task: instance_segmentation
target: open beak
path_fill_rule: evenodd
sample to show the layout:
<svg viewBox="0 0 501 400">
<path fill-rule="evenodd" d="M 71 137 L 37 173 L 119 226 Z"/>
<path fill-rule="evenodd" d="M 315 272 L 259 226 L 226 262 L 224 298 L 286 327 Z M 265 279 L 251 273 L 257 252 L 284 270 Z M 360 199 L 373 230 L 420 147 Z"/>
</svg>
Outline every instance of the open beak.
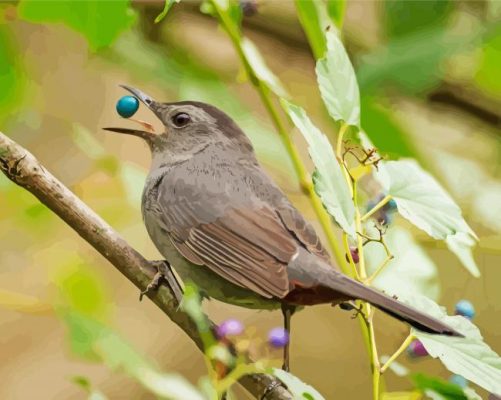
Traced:
<svg viewBox="0 0 501 400">
<path fill-rule="evenodd" d="M 156 135 L 152 132 L 134 129 L 115 127 L 107 127 L 103 129 L 108 131 L 136 136 L 142 138 L 148 142 L 151 142 Z M 133 95 L 151 110 L 155 113 L 157 102 L 151 98 L 151 97 L 139 90 L 125 85 L 119 85 L 123 88 L 128 91 Z"/>
</svg>

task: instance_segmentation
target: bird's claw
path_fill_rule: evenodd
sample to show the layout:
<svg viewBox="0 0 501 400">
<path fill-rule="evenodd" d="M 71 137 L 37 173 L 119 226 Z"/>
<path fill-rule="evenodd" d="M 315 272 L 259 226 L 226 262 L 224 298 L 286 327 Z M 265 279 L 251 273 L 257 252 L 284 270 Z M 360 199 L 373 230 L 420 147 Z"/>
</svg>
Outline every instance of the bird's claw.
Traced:
<svg viewBox="0 0 501 400">
<path fill-rule="evenodd" d="M 157 271 L 153 278 L 150 282 L 145 289 L 145 290 L 141 291 L 139 298 L 139 301 L 142 301 L 143 297 L 148 293 L 153 290 L 157 290 L 160 285 L 161 281 L 164 277 L 163 273 L 159 271 Z"/>
<path fill-rule="evenodd" d="M 279 381 L 275 381 L 266 387 L 266 388 L 263 394 L 260 398 L 260 400 L 266 400 L 267 396 L 273 392 L 277 387 L 283 386 L 283 384 Z"/>
<path fill-rule="evenodd" d="M 140 294 L 139 300 L 141 301 L 143 297 L 151 291 L 157 290 L 163 280 L 167 283 L 170 288 L 173 295 L 178 304 L 182 304 L 181 303 L 183 296 L 183 291 L 172 270 L 168 261 L 162 260 L 158 261 L 152 261 L 151 263 L 157 271 L 152 279 L 145 289 Z"/>
</svg>

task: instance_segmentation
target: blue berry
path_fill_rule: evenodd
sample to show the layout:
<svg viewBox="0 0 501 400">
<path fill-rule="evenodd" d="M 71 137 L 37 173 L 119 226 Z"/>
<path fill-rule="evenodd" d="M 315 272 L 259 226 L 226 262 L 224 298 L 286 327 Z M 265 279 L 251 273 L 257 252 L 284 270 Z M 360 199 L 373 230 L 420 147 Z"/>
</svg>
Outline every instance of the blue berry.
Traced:
<svg viewBox="0 0 501 400">
<path fill-rule="evenodd" d="M 393 211 L 397 210 L 397 205 L 395 200 L 394 199 L 390 199 L 386 205 L 385 204 L 385 208 L 389 211 Z"/>
<path fill-rule="evenodd" d="M 469 301 L 464 299 L 459 301 L 458 301 L 455 306 L 455 314 L 463 316 L 471 320 L 475 315 L 475 310 L 473 304 Z"/>
<path fill-rule="evenodd" d="M 278 328 L 274 328 L 269 332 L 268 337 L 268 341 L 270 345 L 274 347 L 279 348 L 286 346 L 289 342 L 289 335 L 287 331 L 285 329 L 277 327 Z"/>
<path fill-rule="evenodd" d="M 217 331 L 217 335 L 221 338 L 229 336 L 235 336 L 240 335 L 243 331 L 244 328 L 242 323 L 239 320 L 235 319 L 229 319 L 224 321 L 218 326 Z"/>
<path fill-rule="evenodd" d="M 407 350 L 408 354 L 412 357 L 423 357 L 428 355 L 428 353 L 426 349 L 422 343 L 420 341 L 416 339 L 410 344 Z"/>
<path fill-rule="evenodd" d="M 464 389 L 465 388 L 468 386 L 468 382 L 463 376 L 455 374 L 450 377 L 449 382 L 458 386 Z"/>
<path fill-rule="evenodd" d="M 124 96 L 119 99 L 116 105 L 116 109 L 119 115 L 125 118 L 129 118 L 135 114 L 139 107 L 139 102 L 137 98 L 132 96 Z"/>
</svg>

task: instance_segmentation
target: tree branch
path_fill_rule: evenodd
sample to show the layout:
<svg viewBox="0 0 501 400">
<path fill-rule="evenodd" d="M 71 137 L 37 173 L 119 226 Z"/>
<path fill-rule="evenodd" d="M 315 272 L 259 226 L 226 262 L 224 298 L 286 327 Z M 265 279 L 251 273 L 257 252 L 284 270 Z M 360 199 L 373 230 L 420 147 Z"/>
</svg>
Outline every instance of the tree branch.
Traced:
<svg viewBox="0 0 501 400">
<path fill-rule="evenodd" d="M 0 132 L 0 169 L 13 182 L 29 191 L 64 221 L 113 265 L 139 289 L 144 290 L 157 271 L 152 264 L 130 246 L 126 242 L 117 232 L 41 165 L 39 161 L 29 152 L 21 146 Z M 178 304 L 171 288 L 164 283 L 155 291 L 149 292 L 147 296 L 202 349 L 202 344 L 195 325 L 186 313 L 179 309 Z M 292 400 L 292 395 L 281 384 L 276 378 L 265 374 L 254 374 L 243 377 L 239 382 L 257 398 L 262 399 L 265 393 L 268 400 Z M 275 388 L 266 394 L 267 388 Z"/>
</svg>

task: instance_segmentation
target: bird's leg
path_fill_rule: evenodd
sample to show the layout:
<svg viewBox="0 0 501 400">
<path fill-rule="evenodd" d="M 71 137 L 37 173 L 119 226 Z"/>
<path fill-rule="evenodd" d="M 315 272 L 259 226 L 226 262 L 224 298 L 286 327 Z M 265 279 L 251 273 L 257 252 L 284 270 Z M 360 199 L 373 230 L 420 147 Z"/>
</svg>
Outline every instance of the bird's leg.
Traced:
<svg viewBox="0 0 501 400">
<path fill-rule="evenodd" d="M 183 290 L 180 285 L 173 272 L 169 262 L 165 260 L 160 260 L 156 261 L 151 261 L 152 266 L 157 269 L 157 272 L 150 283 L 148 285 L 145 290 L 141 292 L 140 297 L 140 302 L 144 296 L 149 292 L 158 288 L 163 278 L 168 284 L 178 304 L 182 304 L 181 303 L 183 296 Z"/>
<path fill-rule="evenodd" d="M 287 372 L 290 370 L 289 365 L 289 350 L 291 334 L 290 329 L 291 331 L 290 325 L 291 317 L 295 311 L 295 307 L 290 305 L 282 304 L 281 308 L 283 316 L 284 322 L 284 328 L 288 335 L 289 339 L 288 343 L 284 347 L 283 360 L 283 364 L 282 369 Z"/>
</svg>

